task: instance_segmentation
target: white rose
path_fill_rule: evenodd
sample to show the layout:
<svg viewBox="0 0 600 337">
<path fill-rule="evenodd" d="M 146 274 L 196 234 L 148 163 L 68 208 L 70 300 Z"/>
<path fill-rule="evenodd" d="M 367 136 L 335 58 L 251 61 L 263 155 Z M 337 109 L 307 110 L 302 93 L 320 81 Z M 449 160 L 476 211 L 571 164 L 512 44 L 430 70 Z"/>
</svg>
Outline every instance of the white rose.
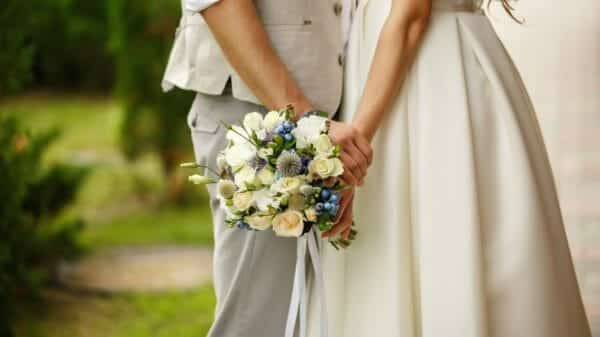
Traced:
<svg viewBox="0 0 600 337">
<path fill-rule="evenodd" d="M 314 207 L 310 207 L 304 211 L 306 217 L 308 221 L 315 222 L 317 221 L 318 217 L 318 213 Z"/>
<path fill-rule="evenodd" d="M 251 145 L 247 143 L 243 144 L 236 144 L 231 146 L 226 149 L 224 153 L 226 162 L 235 170 L 239 168 L 255 157 L 256 153 L 255 148 Z"/>
<path fill-rule="evenodd" d="M 337 158 L 332 158 L 316 157 L 309 165 L 309 173 L 314 174 L 318 176 L 323 179 L 330 177 L 336 177 L 340 175 L 344 172 L 343 163 Z"/>
<path fill-rule="evenodd" d="M 233 125 L 232 128 L 234 130 L 228 130 L 226 134 L 226 139 L 230 141 L 235 144 L 246 144 L 250 142 L 248 140 L 249 138 L 248 134 L 244 128 L 238 125 Z"/>
<path fill-rule="evenodd" d="M 284 193 L 288 193 L 290 194 L 298 192 L 300 187 L 302 184 L 302 180 L 297 177 L 284 177 L 279 180 L 273 186 L 276 192 Z"/>
<path fill-rule="evenodd" d="M 297 126 L 292 132 L 296 140 L 296 144 L 298 148 L 305 148 L 310 144 L 326 130 L 326 119 L 322 117 L 311 115 L 311 116 L 302 118 L 298 121 Z"/>
<path fill-rule="evenodd" d="M 275 216 L 272 221 L 273 229 L 278 236 L 287 237 L 298 237 L 302 234 L 304 226 L 303 219 L 303 215 L 299 211 L 289 210 Z"/>
<path fill-rule="evenodd" d="M 288 202 L 288 208 L 290 209 L 297 210 L 301 210 L 304 208 L 305 204 L 305 199 L 303 195 L 301 194 L 294 194 L 289 197 Z"/>
<path fill-rule="evenodd" d="M 267 230 L 270 226 L 271 228 L 273 216 L 254 214 L 253 215 L 247 216 L 243 220 L 252 228 L 258 230 Z"/>
<path fill-rule="evenodd" d="M 203 175 L 194 174 L 194 175 L 189 176 L 188 179 L 191 182 L 196 185 L 204 184 L 208 184 L 216 182 L 213 179 Z"/>
<path fill-rule="evenodd" d="M 255 182 L 256 176 L 256 170 L 246 165 L 247 166 L 243 166 L 240 170 L 235 173 L 234 178 L 235 184 L 240 187 L 243 188 L 248 184 L 252 184 Z"/>
<path fill-rule="evenodd" d="M 243 122 L 244 127 L 250 135 L 253 131 L 258 131 L 262 126 L 263 118 L 261 114 L 257 112 L 252 112 L 245 115 Z"/>
<path fill-rule="evenodd" d="M 229 199 L 232 198 L 236 190 L 236 187 L 234 183 L 230 180 L 220 180 L 217 185 L 217 192 L 219 196 L 225 199 Z"/>
<path fill-rule="evenodd" d="M 318 154 L 326 156 L 329 156 L 332 152 L 334 148 L 333 143 L 332 145 L 331 140 L 328 135 L 324 134 L 321 134 L 314 140 L 312 144 L 313 144 Z"/>
<path fill-rule="evenodd" d="M 275 178 L 274 174 L 271 170 L 267 168 L 263 168 L 257 175 L 258 180 L 264 185 L 271 186 L 269 185 L 273 184 Z"/>
<path fill-rule="evenodd" d="M 246 192 L 238 192 L 234 193 L 233 198 L 233 206 L 236 210 L 241 211 L 245 211 L 251 206 L 253 199 L 253 194 L 250 190 Z"/>
<path fill-rule="evenodd" d="M 269 111 L 265 116 L 263 122 L 263 126 L 267 131 L 271 131 L 278 125 L 282 122 L 284 121 L 284 119 L 279 112 L 275 111 Z"/>
<path fill-rule="evenodd" d="M 274 201 L 271 194 L 268 189 L 260 189 L 262 190 L 255 191 L 253 194 L 253 202 L 259 210 L 264 212 L 269 210 L 269 207 L 274 207 Z"/>
</svg>

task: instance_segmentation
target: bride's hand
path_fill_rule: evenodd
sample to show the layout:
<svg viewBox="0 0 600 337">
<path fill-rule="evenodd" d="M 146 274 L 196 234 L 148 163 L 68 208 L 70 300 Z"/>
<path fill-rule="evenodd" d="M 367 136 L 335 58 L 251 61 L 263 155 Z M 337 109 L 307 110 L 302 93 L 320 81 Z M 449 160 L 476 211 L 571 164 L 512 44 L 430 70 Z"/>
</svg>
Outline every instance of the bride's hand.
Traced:
<svg viewBox="0 0 600 337">
<path fill-rule="evenodd" d="M 330 121 L 329 135 L 334 143 L 342 145 L 342 152 L 340 158 L 344 165 L 344 169 L 343 179 L 349 184 L 354 186 L 362 184 L 368 168 L 372 161 L 372 149 L 369 141 L 350 124 L 334 121 Z"/>
<path fill-rule="evenodd" d="M 327 231 L 322 233 L 322 238 L 328 237 L 332 237 L 336 235 L 341 233 L 343 239 L 347 240 L 350 234 L 353 220 L 353 210 L 354 188 L 343 191 L 340 203 L 340 209 L 335 219 L 334 218 L 335 225 L 331 229 Z"/>
</svg>

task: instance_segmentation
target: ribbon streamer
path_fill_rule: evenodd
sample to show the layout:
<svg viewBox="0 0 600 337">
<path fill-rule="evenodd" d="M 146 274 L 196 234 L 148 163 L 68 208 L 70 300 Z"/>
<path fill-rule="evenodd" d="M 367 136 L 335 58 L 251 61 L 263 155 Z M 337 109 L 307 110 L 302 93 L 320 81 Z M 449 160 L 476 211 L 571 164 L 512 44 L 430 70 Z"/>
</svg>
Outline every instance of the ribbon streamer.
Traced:
<svg viewBox="0 0 600 337">
<path fill-rule="evenodd" d="M 320 336 L 327 337 L 328 331 L 326 297 L 323 277 L 323 273 L 316 240 L 316 233 L 313 227 L 308 233 L 297 240 L 297 255 L 294 281 L 285 332 L 285 337 L 294 337 L 296 322 L 300 312 L 299 337 L 305 337 L 307 332 L 307 308 L 306 285 L 306 253 L 308 248 L 309 255 L 315 274 L 316 287 L 318 288 L 320 297 L 321 309 Z"/>
</svg>

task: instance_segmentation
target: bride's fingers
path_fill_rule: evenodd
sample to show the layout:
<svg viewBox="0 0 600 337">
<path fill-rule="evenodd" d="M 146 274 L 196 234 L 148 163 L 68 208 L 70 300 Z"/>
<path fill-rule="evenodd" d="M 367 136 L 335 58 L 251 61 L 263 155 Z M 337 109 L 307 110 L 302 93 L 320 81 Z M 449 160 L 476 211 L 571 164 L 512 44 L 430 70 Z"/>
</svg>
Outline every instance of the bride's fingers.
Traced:
<svg viewBox="0 0 600 337">
<path fill-rule="evenodd" d="M 360 168 L 358 163 L 345 151 L 341 154 L 340 158 L 344 165 L 344 170 L 343 177 L 349 184 L 354 186 L 358 184 L 363 176 Z"/>
<path fill-rule="evenodd" d="M 343 231 L 341 235 L 344 240 L 348 240 L 352 229 L 351 226 L 349 227 L 345 230 Z"/>
<path fill-rule="evenodd" d="M 357 147 L 366 159 L 368 165 L 370 166 L 372 162 L 373 157 L 373 153 L 371 145 L 366 138 L 365 139 L 362 135 L 358 137 L 355 137 L 354 141 Z"/>
<path fill-rule="evenodd" d="M 354 141 L 351 146 L 347 146 L 343 148 L 343 152 L 349 155 L 352 160 L 352 165 L 354 165 L 353 170 L 358 174 L 357 178 L 359 180 L 367 174 L 368 166 L 368 160 L 367 158 L 356 145 Z"/>
<path fill-rule="evenodd" d="M 344 169 L 344 171 L 342 175 L 342 180 L 344 180 L 347 185 L 356 186 L 359 182 L 352 174 L 349 170 Z"/>
</svg>

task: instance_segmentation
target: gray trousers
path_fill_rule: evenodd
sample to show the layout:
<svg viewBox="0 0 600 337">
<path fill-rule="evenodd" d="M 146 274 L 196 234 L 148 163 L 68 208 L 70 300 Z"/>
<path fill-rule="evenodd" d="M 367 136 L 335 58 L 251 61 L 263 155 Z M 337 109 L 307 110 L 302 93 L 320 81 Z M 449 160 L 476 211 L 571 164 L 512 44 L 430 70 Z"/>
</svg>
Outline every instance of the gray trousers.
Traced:
<svg viewBox="0 0 600 337">
<path fill-rule="evenodd" d="M 209 185 L 210 202 L 213 218 L 215 248 L 214 253 L 214 285 L 217 301 L 214 321 L 208 335 L 210 337 L 283 337 L 289 304 L 292 290 L 296 250 L 296 240 L 276 237 L 271 230 L 260 232 L 228 228 L 224 222 L 225 215 L 216 196 L 214 185 Z M 265 108 L 254 104 L 237 100 L 232 97 L 229 89 L 220 96 L 197 94 L 188 116 L 188 124 L 190 128 L 197 162 L 214 167 L 217 154 L 226 146 L 225 134 L 226 130 L 219 122 L 241 124 L 244 114 L 254 111 L 265 113 Z"/>
</svg>

